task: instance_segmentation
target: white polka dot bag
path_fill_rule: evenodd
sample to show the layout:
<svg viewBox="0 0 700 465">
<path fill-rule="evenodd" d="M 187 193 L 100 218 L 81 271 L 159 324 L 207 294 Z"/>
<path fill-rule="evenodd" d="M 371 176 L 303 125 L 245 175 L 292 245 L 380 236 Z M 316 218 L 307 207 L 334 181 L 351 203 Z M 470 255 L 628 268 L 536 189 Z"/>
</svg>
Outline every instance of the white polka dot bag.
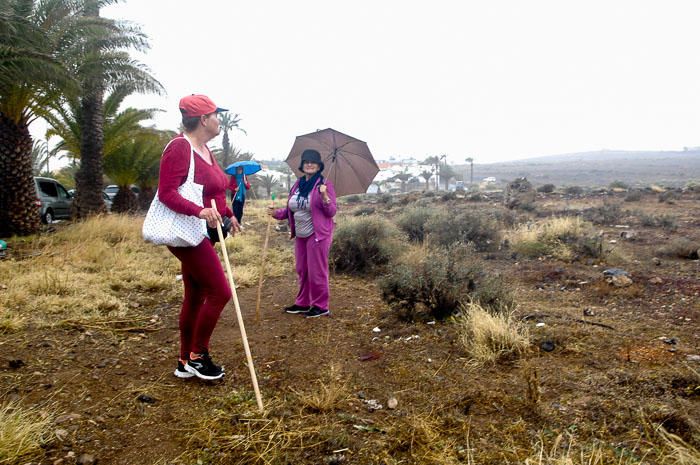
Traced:
<svg viewBox="0 0 700 465">
<path fill-rule="evenodd" d="M 195 216 L 177 213 L 169 208 L 159 200 L 157 191 L 147 213 L 142 230 L 144 240 L 157 245 L 167 245 L 175 247 L 191 247 L 199 245 L 206 236 L 206 221 Z M 195 163 L 193 149 L 190 142 L 190 160 L 187 178 L 183 184 L 178 188 L 178 193 L 184 198 L 201 207 L 203 206 L 203 185 L 194 183 L 194 167 Z"/>
</svg>

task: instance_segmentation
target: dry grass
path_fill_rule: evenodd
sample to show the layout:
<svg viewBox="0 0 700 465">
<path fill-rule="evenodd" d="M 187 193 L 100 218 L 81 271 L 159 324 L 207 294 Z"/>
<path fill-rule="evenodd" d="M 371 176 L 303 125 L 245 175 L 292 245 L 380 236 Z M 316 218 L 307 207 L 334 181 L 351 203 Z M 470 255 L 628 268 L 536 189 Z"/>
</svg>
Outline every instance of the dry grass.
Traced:
<svg viewBox="0 0 700 465">
<path fill-rule="evenodd" d="M 301 404 L 307 409 L 314 412 L 330 412 L 340 408 L 349 397 L 349 389 L 346 381 L 346 377 L 341 374 L 338 365 L 331 365 L 326 371 L 321 379 L 317 380 L 316 386 L 312 388 L 310 392 L 302 392 L 293 390 L 299 397 Z"/>
<path fill-rule="evenodd" d="M 542 434 L 540 441 L 535 445 L 536 449 L 532 455 L 524 461 L 524 465 L 627 465 L 648 463 L 643 458 L 638 456 L 636 448 L 631 450 L 625 449 L 620 449 L 616 451 L 611 450 L 598 441 L 592 441 L 586 444 L 577 444 L 575 438 L 569 434 L 559 434 L 547 447 L 546 442 Z"/>
<path fill-rule="evenodd" d="M 459 339 L 469 356 L 471 364 L 479 366 L 495 362 L 503 358 L 516 357 L 524 353 L 530 347 L 528 328 L 512 318 L 512 314 L 495 315 L 491 314 L 475 303 L 470 303 L 465 307 L 460 315 L 455 318 L 458 329 Z"/>
<path fill-rule="evenodd" d="M 680 465 L 695 465 L 700 464 L 700 451 L 696 448 L 686 442 L 678 436 L 668 432 L 660 426 L 656 432 L 661 439 L 666 450 L 661 459 L 661 464 Z"/>
<path fill-rule="evenodd" d="M 550 256 L 565 261 L 569 261 L 575 257 L 584 241 L 597 237 L 591 225 L 577 217 L 558 217 L 548 219 L 539 223 L 523 225 L 505 235 L 515 251 L 525 256 L 531 257 Z"/>
<path fill-rule="evenodd" d="M 15 403 L 11 403 L 0 407 L 0 464 L 15 464 L 29 462 L 42 456 L 42 446 L 51 440 L 48 431 L 52 421 L 52 414 L 33 408 L 22 407 Z"/>
<path fill-rule="evenodd" d="M 24 249 L 25 259 L 0 261 L 0 332 L 18 331 L 29 325 L 44 327 L 63 325 L 100 323 L 128 319 L 131 315 L 131 307 L 152 301 L 177 301 L 182 293 L 182 284 L 176 281 L 176 275 L 180 273 L 180 264 L 165 247 L 151 245 L 144 242 L 141 235 L 142 218 L 125 215 L 110 215 L 97 217 L 65 227 L 54 234 L 37 236 L 26 242 L 32 249 Z M 237 286 L 249 286 L 257 283 L 259 278 L 261 238 L 248 233 L 226 240 Z M 266 276 L 281 276 L 293 266 L 291 249 L 269 249 L 266 262 Z"/>
</svg>

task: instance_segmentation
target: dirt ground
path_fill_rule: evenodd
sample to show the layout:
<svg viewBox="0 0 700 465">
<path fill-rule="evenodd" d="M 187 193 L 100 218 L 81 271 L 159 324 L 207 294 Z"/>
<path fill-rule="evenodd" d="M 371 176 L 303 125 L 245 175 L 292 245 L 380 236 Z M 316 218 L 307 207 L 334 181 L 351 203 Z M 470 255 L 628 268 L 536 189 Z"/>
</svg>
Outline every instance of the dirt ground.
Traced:
<svg viewBox="0 0 700 465">
<path fill-rule="evenodd" d="M 453 463 L 524 463 L 523 457 L 537 457 L 536 443 L 548 447 L 558 435 L 565 435 L 564 449 L 575 437 L 578 444 L 602 443 L 606 449 L 621 451 L 621 463 L 657 463 L 657 448 L 646 426 L 661 425 L 693 447 L 700 447 L 700 261 L 657 256 L 657 247 L 678 236 L 698 238 L 700 202 L 689 194 L 671 204 L 657 202 L 655 195 L 621 207 L 678 217 L 677 231 L 639 225 L 633 215 L 603 227 L 607 244 L 621 256 L 614 264 L 591 259 L 568 263 L 544 259 L 522 259 L 504 250 L 484 257 L 489 273 L 502 273 L 513 290 L 518 304 L 516 315 L 528 324 L 534 342 L 525 358 L 475 369 L 469 363 L 452 323 L 422 318 L 413 324 L 399 320 L 382 301 L 375 277 L 332 276 L 331 317 L 311 319 L 282 313 L 282 307 L 292 303 L 296 288 L 291 263 L 288 276 L 267 281 L 263 292 L 261 321 L 255 320 L 256 287 L 237 290 L 267 414 L 258 415 L 233 306 L 229 304 L 213 336 L 211 351 L 228 372 L 223 383 L 176 379 L 173 375 L 178 351 L 178 300 L 166 299 L 157 303 L 130 302 L 141 316 L 153 318 L 146 327 L 28 329 L 0 335 L 0 401 L 17 400 L 26 405 L 50 402 L 58 412 L 41 464 L 99 463 L 104 464 L 263 463 L 354 464 L 407 463 Z M 257 462 L 250 458 L 250 450 L 221 455 L 218 450 L 257 421 L 276 422 L 288 434 L 305 430 L 287 442 L 288 454 L 266 459 L 262 449 Z M 331 411 L 315 411 L 304 406 L 304 396 L 336 384 L 344 388 L 347 396 Z M 553 196 L 537 200 L 539 213 L 602 204 L 601 198 L 571 200 Z M 601 271 L 614 265 L 627 270 L 635 283 L 618 289 L 604 282 Z M 230 423 L 231 431 L 207 438 L 206 418 Z M 275 232 L 272 242 L 289 246 L 284 232 Z M 245 234 L 264 232 L 264 223 L 253 223 Z M 442 205 L 456 209 L 467 201 L 458 198 Z M 503 208 L 475 201 L 472 208 Z M 354 204 L 340 207 L 347 213 L 364 205 Z M 621 232 L 634 230 L 635 238 L 623 239 Z M 397 400 L 396 409 L 387 408 L 390 397 Z"/>
</svg>

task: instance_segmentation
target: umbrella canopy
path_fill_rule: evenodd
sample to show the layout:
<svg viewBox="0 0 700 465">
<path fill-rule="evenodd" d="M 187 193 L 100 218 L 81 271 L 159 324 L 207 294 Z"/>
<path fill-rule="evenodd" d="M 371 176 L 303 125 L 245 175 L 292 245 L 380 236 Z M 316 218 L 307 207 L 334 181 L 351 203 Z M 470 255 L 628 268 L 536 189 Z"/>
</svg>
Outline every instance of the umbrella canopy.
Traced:
<svg viewBox="0 0 700 465">
<path fill-rule="evenodd" d="M 248 176 L 256 173 L 262 169 L 262 168 L 259 162 L 251 160 L 246 160 L 233 163 L 226 167 L 225 172 L 230 175 L 235 175 L 238 167 L 243 167 L 243 174 L 248 175 Z"/>
<path fill-rule="evenodd" d="M 365 193 L 379 170 L 377 165 L 366 143 L 363 141 L 329 128 L 296 137 L 295 141 L 286 162 L 298 177 L 304 174 L 299 169 L 302 154 L 304 150 L 313 149 L 318 151 L 324 164 L 323 176 L 333 182 L 337 196 Z"/>
</svg>

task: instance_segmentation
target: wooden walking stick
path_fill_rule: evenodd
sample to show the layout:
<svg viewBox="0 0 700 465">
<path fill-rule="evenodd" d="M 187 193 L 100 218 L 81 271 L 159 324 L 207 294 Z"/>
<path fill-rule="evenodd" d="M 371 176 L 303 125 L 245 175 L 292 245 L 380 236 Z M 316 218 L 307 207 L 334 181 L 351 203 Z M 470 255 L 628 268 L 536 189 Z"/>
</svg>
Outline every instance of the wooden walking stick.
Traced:
<svg viewBox="0 0 700 465">
<path fill-rule="evenodd" d="M 266 256 L 268 248 L 271 224 L 272 220 L 272 216 L 268 215 L 267 227 L 265 239 L 262 253 L 260 269 L 259 276 L 259 283 L 257 292 L 256 309 L 256 322 L 260 322 L 260 311 L 261 293 L 264 276 L 266 260 Z M 272 193 L 270 207 L 274 208 L 275 195 Z"/>
<path fill-rule="evenodd" d="M 233 298 L 237 318 L 240 330 L 249 369 L 254 389 L 256 399 L 258 407 L 261 413 L 264 411 L 261 395 L 258 385 L 257 379 L 247 337 L 240 308 L 235 285 L 222 231 L 221 223 L 217 222 L 217 229 L 219 240 L 224 258 L 225 265 L 228 276 Z M 217 209 L 216 204 L 214 199 L 211 200 L 212 208 Z"/>
</svg>

